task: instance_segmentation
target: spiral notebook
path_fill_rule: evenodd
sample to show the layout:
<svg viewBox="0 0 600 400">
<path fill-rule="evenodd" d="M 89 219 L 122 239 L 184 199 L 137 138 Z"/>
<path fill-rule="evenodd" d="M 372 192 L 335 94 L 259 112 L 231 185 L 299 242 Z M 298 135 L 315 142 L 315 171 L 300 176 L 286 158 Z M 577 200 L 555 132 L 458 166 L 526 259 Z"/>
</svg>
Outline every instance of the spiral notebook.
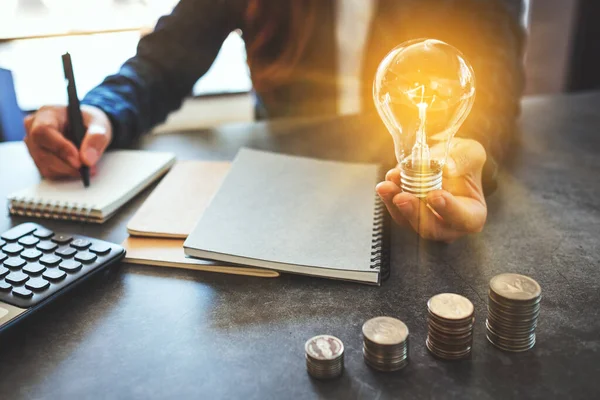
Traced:
<svg viewBox="0 0 600 400">
<path fill-rule="evenodd" d="M 175 160 L 175 156 L 169 153 L 128 150 L 120 150 L 106 153 L 97 166 L 97 173 L 91 177 L 90 187 L 84 188 L 81 180 L 52 181 L 44 180 L 33 186 L 12 194 L 8 196 L 10 214 L 30 217 L 73 220 L 96 223 L 102 223 L 112 216 L 117 210 L 145 188 L 169 170 Z"/>
<path fill-rule="evenodd" d="M 386 277 L 389 271 L 387 259 L 388 220 L 382 204 L 376 196 L 375 187 L 380 178 L 378 165 L 328 161 L 243 149 L 237 155 L 219 189 L 184 244 L 185 254 L 193 257 L 264 268 L 284 272 L 378 284 Z"/>
</svg>

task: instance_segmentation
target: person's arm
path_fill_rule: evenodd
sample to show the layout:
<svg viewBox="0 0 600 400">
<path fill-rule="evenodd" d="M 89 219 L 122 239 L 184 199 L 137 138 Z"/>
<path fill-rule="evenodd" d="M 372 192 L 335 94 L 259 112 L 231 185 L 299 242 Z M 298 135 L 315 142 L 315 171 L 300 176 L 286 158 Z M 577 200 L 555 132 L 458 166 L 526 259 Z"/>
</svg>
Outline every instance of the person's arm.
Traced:
<svg viewBox="0 0 600 400">
<path fill-rule="evenodd" d="M 483 145 L 487 154 L 487 162 L 484 168 L 483 183 L 484 189 L 488 193 L 495 188 L 495 177 L 497 166 L 503 159 L 509 150 L 516 128 L 515 124 L 520 112 L 520 102 L 524 86 L 524 52 L 526 33 L 523 25 L 525 8 L 522 0 L 431 0 L 419 2 L 404 19 L 407 20 L 406 31 L 413 37 L 429 37 L 442 40 L 458 48 L 472 64 L 476 79 L 476 99 L 472 111 L 456 136 L 475 139 Z"/>
<path fill-rule="evenodd" d="M 105 79 L 103 83 L 88 93 L 81 103 L 96 107 L 104 111 L 110 119 L 112 127 L 112 140 L 111 147 L 124 147 L 165 119 L 170 112 L 179 108 L 185 96 L 189 95 L 195 82 L 210 68 L 225 38 L 236 28 L 239 9 L 232 0 L 181 0 L 170 15 L 161 18 L 152 33 L 141 39 L 137 49 L 137 54 L 123 65 L 118 73 Z"/>
</svg>

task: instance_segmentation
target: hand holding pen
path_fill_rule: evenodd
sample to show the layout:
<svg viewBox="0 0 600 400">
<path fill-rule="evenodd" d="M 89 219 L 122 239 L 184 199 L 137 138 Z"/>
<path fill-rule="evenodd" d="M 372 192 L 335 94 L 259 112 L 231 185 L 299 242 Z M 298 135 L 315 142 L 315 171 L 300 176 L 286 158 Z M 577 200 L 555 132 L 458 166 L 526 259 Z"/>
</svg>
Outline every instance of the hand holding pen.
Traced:
<svg viewBox="0 0 600 400">
<path fill-rule="evenodd" d="M 80 167 L 89 167 L 92 171 L 111 141 L 112 137 L 112 127 L 108 116 L 99 108 L 82 104 L 80 114 L 84 128 L 79 131 L 84 133 L 79 143 L 74 144 L 73 134 L 70 130 L 68 107 L 60 106 L 46 106 L 25 118 L 26 136 L 24 140 L 31 156 L 43 177 L 47 179 L 53 179 L 72 178 L 81 176 Z M 75 90 L 75 95 L 70 97 L 78 98 Z"/>
</svg>

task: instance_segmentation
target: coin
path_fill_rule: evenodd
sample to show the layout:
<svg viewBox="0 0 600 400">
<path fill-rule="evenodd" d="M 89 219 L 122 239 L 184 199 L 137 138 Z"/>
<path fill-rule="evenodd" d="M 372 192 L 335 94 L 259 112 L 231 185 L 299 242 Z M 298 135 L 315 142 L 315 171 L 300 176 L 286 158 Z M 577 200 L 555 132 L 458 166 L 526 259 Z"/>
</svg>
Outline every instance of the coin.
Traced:
<svg viewBox="0 0 600 400">
<path fill-rule="evenodd" d="M 305 354 L 307 371 L 312 376 L 319 379 L 331 379 L 340 376 L 343 371 L 344 361 L 344 346 L 341 340 L 336 337 L 329 335 L 318 335 L 308 340 L 305 344 Z"/>
<path fill-rule="evenodd" d="M 493 277 L 490 282 L 490 289 L 496 294 L 500 296 L 504 299 L 520 301 L 530 301 L 539 298 L 541 294 L 541 288 L 535 280 L 523 275 L 511 273 L 505 273 Z"/>
<path fill-rule="evenodd" d="M 466 298 L 460 295 L 452 293 L 442 293 L 432 297 L 428 302 L 428 307 L 430 312 L 439 317 L 449 320 L 463 320 L 473 314 L 474 308 L 473 304 Z"/>
<path fill-rule="evenodd" d="M 318 335 L 308 340 L 305 345 L 305 351 L 312 359 L 321 360 L 332 360 L 337 358 L 344 352 L 344 346 L 340 339 L 329 335 Z"/>
<path fill-rule="evenodd" d="M 372 368 L 381 371 L 396 371 L 405 367 L 408 363 L 408 341 L 409 331 L 407 326 L 401 321 L 397 319 L 389 317 L 376 317 L 365 322 L 362 328 L 363 338 L 363 357 L 366 364 Z"/>
<path fill-rule="evenodd" d="M 474 307 L 471 301 L 465 297 L 454 293 L 441 293 L 430 298 L 427 304 L 428 310 L 428 333 L 426 341 L 426 347 L 436 357 L 448 360 L 460 359 L 469 357 L 471 352 L 473 335 L 474 313 Z"/>
<path fill-rule="evenodd" d="M 397 319 L 389 317 L 377 317 L 367 321 L 362 328 L 363 335 L 372 342 L 381 345 L 392 345 L 401 343 L 405 341 L 409 334 L 408 327 L 401 321 Z"/>
<path fill-rule="evenodd" d="M 486 321 L 486 337 L 489 342 L 501 350 L 516 352 L 527 351 L 536 344 L 536 330 L 541 310 L 541 288 L 537 282 L 529 277 L 511 273 L 496 276 L 490 279 L 488 297 L 488 313 Z"/>
</svg>

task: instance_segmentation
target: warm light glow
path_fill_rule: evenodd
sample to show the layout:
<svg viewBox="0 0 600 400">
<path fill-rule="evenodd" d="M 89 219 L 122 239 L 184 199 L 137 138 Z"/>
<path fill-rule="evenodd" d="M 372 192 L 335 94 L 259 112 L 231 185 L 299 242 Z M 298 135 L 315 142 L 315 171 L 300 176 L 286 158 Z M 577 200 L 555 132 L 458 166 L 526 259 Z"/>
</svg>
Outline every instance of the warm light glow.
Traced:
<svg viewBox="0 0 600 400">
<path fill-rule="evenodd" d="M 441 169 L 445 164 L 450 140 L 454 136 L 472 108 L 475 96 L 475 80 L 472 68 L 457 49 L 443 42 L 432 39 L 420 39 L 405 43 L 392 50 L 384 59 L 379 66 L 374 83 L 373 92 L 375 104 L 381 117 L 394 139 L 396 157 L 406 182 L 410 181 L 410 186 L 422 197 L 427 191 L 441 187 Z M 446 146 L 442 154 L 432 152 L 431 147 L 441 142 Z"/>
</svg>

